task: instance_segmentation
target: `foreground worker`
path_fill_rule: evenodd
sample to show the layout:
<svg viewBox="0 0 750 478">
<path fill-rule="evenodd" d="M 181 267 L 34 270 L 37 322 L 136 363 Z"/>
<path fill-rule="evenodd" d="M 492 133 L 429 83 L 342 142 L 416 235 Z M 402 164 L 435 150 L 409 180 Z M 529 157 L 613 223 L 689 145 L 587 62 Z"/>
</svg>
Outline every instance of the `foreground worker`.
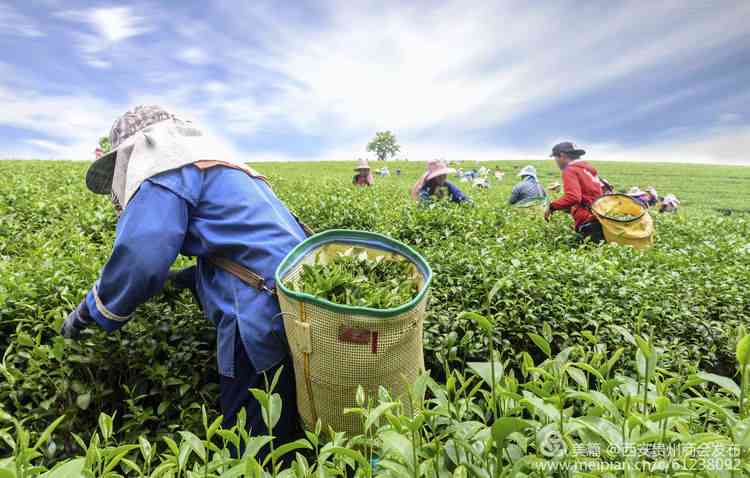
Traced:
<svg viewBox="0 0 750 478">
<path fill-rule="evenodd" d="M 357 186 L 370 186 L 374 183 L 374 179 L 367 159 L 359 159 L 357 167 L 355 169 L 356 174 L 353 178 L 352 183 Z"/>
<path fill-rule="evenodd" d="M 522 203 L 527 201 L 546 198 L 546 193 L 542 185 L 539 183 L 536 170 L 534 166 L 528 165 L 521 169 L 521 171 L 517 175 L 522 178 L 520 182 L 516 184 L 512 190 L 509 200 L 509 204 L 513 205 L 518 203 Z"/>
<path fill-rule="evenodd" d="M 286 345 L 278 301 L 273 291 L 273 275 L 277 266 L 289 251 L 306 238 L 303 228 L 273 193 L 264 178 L 243 164 L 229 160 L 215 161 L 217 148 L 199 129 L 155 106 L 139 106 L 120 117 L 114 124 L 109 135 L 112 151 L 97 159 L 87 172 L 86 185 L 97 194 L 110 194 L 119 217 L 113 251 L 92 289 L 63 323 L 61 335 L 75 339 L 83 328 L 96 324 L 108 332 L 114 332 L 130 320 L 137 307 L 162 290 L 177 254 L 197 257 L 196 274 L 181 274 L 180 280 L 194 287 L 206 316 L 217 326 L 217 353 L 220 378 L 220 402 L 225 427 L 233 426 L 240 408 L 246 408 L 248 427 L 254 435 L 266 433 L 259 404 L 249 392 L 250 388 L 265 388 L 264 372 L 271 379 L 279 368 L 284 367 L 276 391 L 283 399 L 282 417 L 273 432 L 280 442 L 291 440 L 298 431 L 293 369 Z M 256 273 L 267 282 L 252 286 L 218 264 L 227 259 Z"/>
<path fill-rule="evenodd" d="M 563 142 L 554 146 L 551 155 L 562 172 L 563 196 L 549 204 L 544 217 L 548 222 L 553 212 L 562 210 L 569 211 L 574 221 L 574 228 L 584 239 L 588 238 L 593 242 L 599 243 L 604 241 L 604 237 L 602 227 L 590 210 L 591 206 L 596 199 L 603 195 L 602 183 L 598 177 L 597 171 L 591 165 L 580 158 L 585 154 L 585 150 L 577 148 L 572 142 Z"/>
<path fill-rule="evenodd" d="M 416 182 L 412 188 L 411 195 L 414 200 L 423 202 L 435 198 L 439 199 L 443 197 L 448 196 L 452 202 L 459 203 L 467 202 L 468 198 L 462 193 L 460 189 L 447 180 L 447 175 L 456 172 L 453 168 L 448 167 L 447 163 L 443 160 L 434 159 L 427 162 L 427 170 L 420 179 Z"/>
</svg>

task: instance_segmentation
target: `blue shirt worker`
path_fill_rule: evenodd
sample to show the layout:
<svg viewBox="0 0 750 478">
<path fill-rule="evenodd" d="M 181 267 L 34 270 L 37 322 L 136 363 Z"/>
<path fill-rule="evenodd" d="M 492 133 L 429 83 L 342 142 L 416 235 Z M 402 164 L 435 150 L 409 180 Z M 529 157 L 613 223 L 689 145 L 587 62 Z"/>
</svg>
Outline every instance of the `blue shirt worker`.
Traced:
<svg viewBox="0 0 750 478">
<path fill-rule="evenodd" d="M 299 431 L 293 371 L 274 287 L 274 271 L 286 254 L 306 237 L 304 228 L 274 194 L 264 178 L 242 163 L 215 159 L 218 147 L 192 123 L 180 120 L 157 106 L 139 106 L 120 117 L 114 124 L 109 135 L 112 151 L 95 161 L 87 172 L 86 185 L 94 193 L 109 194 L 119 216 L 112 254 L 89 293 L 63 323 L 61 334 L 74 340 L 86 326 L 97 325 L 111 334 L 131 320 L 137 307 L 161 291 L 170 274 L 170 266 L 179 254 L 197 257 L 196 267 L 179 273 L 178 280 L 195 291 L 206 317 L 216 326 L 218 369 L 220 376 L 220 403 L 225 427 L 234 426 L 239 409 L 246 408 L 248 427 L 254 435 L 267 433 L 259 404 L 247 389 L 265 387 L 264 372 L 270 379 L 283 366 L 276 391 L 283 399 L 282 417 L 272 431 L 280 443 L 294 439 Z M 264 281 L 253 285 L 231 272 L 226 263 L 238 265 L 260 276 Z"/>
<path fill-rule="evenodd" d="M 413 185 L 411 193 L 412 197 L 415 201 L 424 202 L 434 198 L 441 198 L 444 196 L 448 196 L 452 202 L 459 203 L 469 202 L 469 198 L 463 194 L 461 190 L 447 180 L 447 176 L 456 171 L 450 168 L 444 160 L 433 159 L 427 162 L 427 170 L 419 180 Z"/>
<path fill-rule="evenodd" d="M 524 167 L 517 175 L 523 179 L 516 184 L 512 190 L 509 200 L 510 205 L 518 204 L 532 200 L 543 199 L 547 197 L 546 192 L 537 179 L 537 173 L 535 167 L 530 165 Z"/>
</svg>

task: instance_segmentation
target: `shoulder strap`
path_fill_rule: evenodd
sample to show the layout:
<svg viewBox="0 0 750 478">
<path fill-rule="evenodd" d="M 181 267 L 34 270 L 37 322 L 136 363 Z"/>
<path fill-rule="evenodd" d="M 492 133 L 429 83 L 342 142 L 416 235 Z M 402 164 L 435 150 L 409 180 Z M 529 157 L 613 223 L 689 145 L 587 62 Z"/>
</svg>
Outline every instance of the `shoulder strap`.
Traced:
<svg viewBox="0 0 750 478">
<path fill-rule="evenodd" d="M 289 212 L 299 225 L 302 229 L 306 236 L 307 237 L 309 237 L 315 234 L 314 230 L 313 230 L 302 221 L 301 221 L 297 215 L 290 211 Z"/>
<path fill-rule="evenodd" d="M 260 291 L 268 293 L 272 295 L 276 295 L 276 290 L 267 286 L 264 278 L 254 272 L 231 260 L 218 256 L 212 255 L 207 257 L 207 260 L 216 266 L 234 275 L 244 282 Z"/>
<path fill-rule="evenodd" d="M 276 290 L 267 286 L 264 278 L 258 274 L 231 260 L 226 258 L 214 255 L 209 255 L 206 259 L 214 265 L 234 275 L 244 282 L 260 291 L 268 293 L 272 295 L 276 295 Z M 266 178 L 248 166 L 220 161 L 199 161 L 193 164 L 200 169 L 204 170 L 212 167 L 223 166 L 240 170 L 248 174 L 249 176 L 263 181 L 270 186 Z M 297 222 L 303 230 L 307 237 L 312 236 L 315 232 L 304 223 L 293 213 L 289 211 L 292 216 Z"/>
</svg>

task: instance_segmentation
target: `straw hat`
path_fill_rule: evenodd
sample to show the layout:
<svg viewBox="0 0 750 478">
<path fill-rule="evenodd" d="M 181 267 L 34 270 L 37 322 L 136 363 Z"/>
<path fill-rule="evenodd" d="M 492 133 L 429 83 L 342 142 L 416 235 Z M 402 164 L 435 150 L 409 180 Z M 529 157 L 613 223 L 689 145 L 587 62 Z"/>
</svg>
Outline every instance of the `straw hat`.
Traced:
<svg viewBox="0 0 750 478">
<path fill-rule="evenodd" d="M 368 163 L 367 159 L 360 159 L 359 158 L 357 167 L 353 170 L 358 171 L 364 169 L 369 170 L 371 169 Z"/>
<path fill-rule="evenodd" d="M 530 176 L 536 178 L 537 174 L 536 170 L 534 166 L 528 165 L 521 169 L 521 171 L 516 175 L 520 177 L 526 176 Z"/>
<path fill-rule="evenodd" d="M 636 186 L 630 188 L 626 194 L 629 196 L 640 196 L 646 194 L 646 193 Z"/>
<path fill-rule="evenodd" d="M 427 162 L 427 172 L 424 180 L 428 181 L 438 176 L 451 174 L 455 172 L 455 169 L 448 167 L 446 160 L 434 159 Z"/>
</svg>

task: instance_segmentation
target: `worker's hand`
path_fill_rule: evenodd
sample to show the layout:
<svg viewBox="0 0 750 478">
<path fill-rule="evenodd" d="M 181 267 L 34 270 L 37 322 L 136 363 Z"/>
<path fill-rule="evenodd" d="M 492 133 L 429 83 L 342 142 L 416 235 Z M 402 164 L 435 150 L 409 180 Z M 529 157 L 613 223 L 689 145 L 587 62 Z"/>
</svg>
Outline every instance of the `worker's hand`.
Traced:
<svg viewBox="0 0 750 478">
<path fill-rule="evenodd" d="M 553 212 L 549 205 L 547 207 L 544 213 L 544 217 L 545 221 L 549 222 L 552 214 Z"/>
<path fill-rule="evenodd" d="M 60 332 L 63 337 L 72 339 L 76 339 L 82 330 L 92 322 L 92 320 L 89 314 L 87 305 L 84 300 L 70 313 L 63 323 Z"/>
</svg>

